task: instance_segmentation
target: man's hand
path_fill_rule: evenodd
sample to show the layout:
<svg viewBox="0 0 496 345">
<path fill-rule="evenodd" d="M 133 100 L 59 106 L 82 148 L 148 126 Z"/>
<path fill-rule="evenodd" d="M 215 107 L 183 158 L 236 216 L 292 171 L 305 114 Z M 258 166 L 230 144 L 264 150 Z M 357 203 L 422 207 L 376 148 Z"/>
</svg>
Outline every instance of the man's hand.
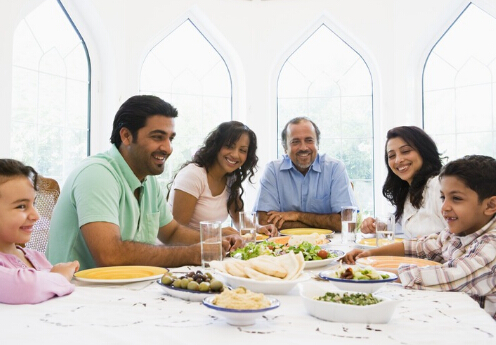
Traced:
<svg viewBox="0 0 496 345">
<path fill-rule="evenodd" d="M 64 263 L 60 263 L 53 266 L 50 272 L 54 273 L 58 273 L 65 277 L 69 282 L 70 282 L 74 274 L 74 273 L 78 271 L 80 266 L 79 262 L 76 259 L 76 261 Z"/>
<path fill-rule="evenodd" d="M 281 228 L 285 221 L 297 221 L 298 219 L 298 213 L 296 212 L 291 212 L 293 211 L 287 212 L 270 211 L 266 213 L 268 217 L 266 222 L 273 224 L 279 229 Z"/>
</svg>

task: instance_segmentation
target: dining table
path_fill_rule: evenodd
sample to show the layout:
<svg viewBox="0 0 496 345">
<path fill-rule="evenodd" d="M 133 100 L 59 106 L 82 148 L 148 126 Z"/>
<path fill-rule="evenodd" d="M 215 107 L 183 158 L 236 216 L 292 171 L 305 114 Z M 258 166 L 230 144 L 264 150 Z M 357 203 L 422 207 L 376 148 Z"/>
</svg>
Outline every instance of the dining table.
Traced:
<svg viewBox="0 0 496 345">
<path fill-rule="evenodd" d="M 378 291 L 381 295 L 400 301 L 390 321 L 384 324 L 328 322 L 314 317 L 307 313 L 299 293 L 302 284 L 316 284 L 332 289 L 332 282 L 315 279 L 319 272 L 330 268 L 320 267 L 306 270 L 312 278 L 299 284 L 285 295 L 272 295 L 280 301 L 280 307 L 269 311 L 251 326 L 234 326 L 227 324 L 225 319 L 214 310 L 207 308 L 200 302 L 192 302 L 167 295 L 157 281 L 144 281 L 129 283 L 97 283 L 72 280 L 77 287 L 72 294 L 32 305 L 14 305 L 0 304 L 1 344 L 146 344 L 199 344 L 204 345 L 237 344 L 423 344 L 496 344 L 496 322 L 467 294 L 460 292 L 442 292 L 405 289 L 398 283 L 388 283 Z M 355 243 L 342 244 L 339 232 L 332 237 L 329 247 L 347 252 Z M 202 268 L 185 266 L 169 270 L 180 272 Z"/>
</svg>

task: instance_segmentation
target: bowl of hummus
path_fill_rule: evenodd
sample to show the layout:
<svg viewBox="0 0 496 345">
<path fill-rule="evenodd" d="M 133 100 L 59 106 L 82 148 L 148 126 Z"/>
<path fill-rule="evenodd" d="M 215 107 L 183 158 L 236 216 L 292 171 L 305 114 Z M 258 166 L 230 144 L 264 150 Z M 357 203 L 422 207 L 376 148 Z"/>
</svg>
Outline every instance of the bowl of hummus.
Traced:
<svg viewBox="0 0 496 345">
<path fill-rule="evenodd" d="M 238 326 L 246 326 L 255 324 L 257 318 L 261 317 L 268 311 L 278 308 L 280 304 L 277 299 L 267 297 L 262 293 L 255 293 L 243 287 L 239 287 L 231 290 L 225 290 L 221 293 L 215 296 L 206 297 L 203 301 L 203 305 L 211 309 L 216 311 L 225 318 L 228 324 Z"/>
</svg>

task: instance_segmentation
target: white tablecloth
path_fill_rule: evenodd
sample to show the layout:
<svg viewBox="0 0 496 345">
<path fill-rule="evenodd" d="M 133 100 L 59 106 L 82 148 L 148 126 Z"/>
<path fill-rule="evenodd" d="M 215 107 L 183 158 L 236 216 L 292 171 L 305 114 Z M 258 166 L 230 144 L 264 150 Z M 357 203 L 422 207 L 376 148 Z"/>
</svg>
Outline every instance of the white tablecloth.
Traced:
<svg viewBox="0 0 496 345">
<path fill-rule="evenodd" d="M 380 294 L 402 300 L 389 324 L 359 324 L 326 322 L 308 315 L 299 296 L 297 287 L 287 295 L 277 297 L 281 303 L 280 307 L 269 312 L 252 326 L 238 327 L 228 325 L 222 317 L 198 302 L 189 302 L 165 295 L 163 289 L 155 282 L 146 282 L 118 285 L 91 284 L 76 282 L 77 288 L 71 295 L 54 299 L 35 305 L 10 305 L 0 304 L 1 344 L 8 344 L 16 342 L 22 344 L 139 344 L 232 344 L 238 342 L 249 344 L 416 344 L 428 342 L 432 344 L 496 344 L 496 322 L 466 294 L 453 292 L 437 292 L 405 290 L 398 284 L 389 284 L 380 290 Z M 313 279 L 303 284 L 332 284 L 329 282 L 319 282 Z"/>
</svg>

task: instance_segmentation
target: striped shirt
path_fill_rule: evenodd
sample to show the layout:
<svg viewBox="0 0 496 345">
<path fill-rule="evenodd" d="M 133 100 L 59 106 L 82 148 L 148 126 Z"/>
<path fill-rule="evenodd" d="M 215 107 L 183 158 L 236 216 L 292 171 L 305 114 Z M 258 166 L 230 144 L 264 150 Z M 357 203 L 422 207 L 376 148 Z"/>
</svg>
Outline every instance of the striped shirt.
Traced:
<svg viewBox="0 0 496 345">
<path fill-rule="evenodd" d="M 496 216 L 481 229 L 467 236 L 458 236 L 449 232 L 448 228 L 440 232 L 415 239 L 404 241 L 405 255 L 432 260 L 443 264 L 438 266 L 419 267 L 415 265 L 401 264 L 398 271 L 402 284 L 407 288 L 423 290 L 444 291 L 457 291 L 467 293 L 496 320 Z"/>
</svg>

